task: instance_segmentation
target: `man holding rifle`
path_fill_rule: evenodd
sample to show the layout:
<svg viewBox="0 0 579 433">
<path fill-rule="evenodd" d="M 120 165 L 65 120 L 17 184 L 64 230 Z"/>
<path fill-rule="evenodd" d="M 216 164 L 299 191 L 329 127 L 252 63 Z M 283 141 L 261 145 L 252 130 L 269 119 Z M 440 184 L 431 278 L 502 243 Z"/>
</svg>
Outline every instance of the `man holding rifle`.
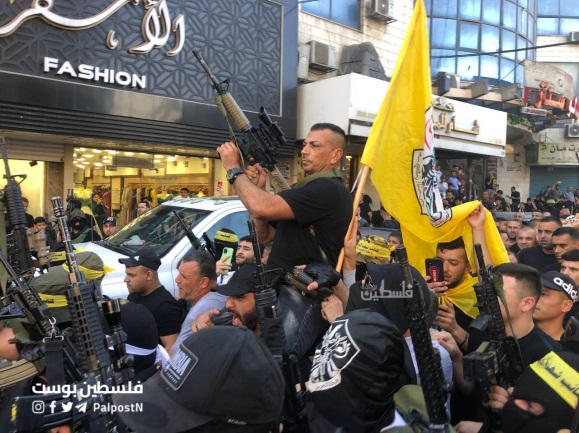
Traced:
<svg viewBox="0 0 579 433">
<path fill-rule="evenodd" d="M 289 272 L 297 265 L 323 261 L 320 250 L 324 251 L 330 264 L 335 266 L 351 218 L 352 206 L 350 195 L 342 181 L 339 170 L 340 162 L 344 154 L 346 140 L 344 131 L 335 125 L 322 123 L 314 125 L 305 140 L 301 151 L 302 167 L 307 177 L 289 189 L 273 195 L 265 191 L 266 173 L 259 164 L 248 166 L 243 171 L 237 147 L 233 142 L 226 142 L 217 150 L 228 173 L 227 177 L 256 223 L 259 241 L 263 243 L 274 241 L 268 263 L 271 268 L 280 267 Z M 310 231 L 311 225 L 315 233 L 315 238 Z M 251 182 L 257 180 L 256 184 Z"/>
<path fill-rule="evenodd" d="M 352 215 L 352 203 L 350 195 L 342 180 L 338 169 L 344 153 L 346 140 L 344 131 L 334 124 L 321 123 L 313 126 L 305 140 L 301 152 L 302 166 L 307 176 L 291 188 L 272 195 L 265 190 L 266 173 L 258 163 L 243 169 L 237 146 L 232 142 L 226 142 L 217 149 L 230 182 L 255 221 L 259 242 L 263 243 L 274 242 L 267 264 L 270 269 L 280 268 L 289 273 L 296 266 L 324 262 L 328 268 L 335 267 Z M 299 357 L 303 356 L 323 330 L 319 301 L 302 295 L 294 288 L 282 287 L 279 292 L 279 299 L 282 309 L 291 315 L 282 313 L 288 350 L 295 350 Z"/>
</svg>

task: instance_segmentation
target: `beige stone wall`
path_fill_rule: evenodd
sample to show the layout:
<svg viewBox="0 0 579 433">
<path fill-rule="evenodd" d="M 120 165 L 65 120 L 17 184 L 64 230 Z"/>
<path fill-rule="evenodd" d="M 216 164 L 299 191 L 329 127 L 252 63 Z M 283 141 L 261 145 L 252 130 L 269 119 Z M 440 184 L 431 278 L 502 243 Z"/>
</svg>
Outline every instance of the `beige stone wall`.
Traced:
<svg viewBox="0 0 579 433">
<path fill-rule="evenodd" d="M 530 172 L 530 167 L 526 165 L 526 153 L 525 146 L 520 144 L 516 145 L 512 145 L 508 144 L 505 148 L 505 158 L 497 158 L 497 178 L 499 185 L 499 189 L 503 190 L 505 196 L 510 195 L 510 188 L 514 185 L 521 194 L 521 198 L 523 201 L 529 196 Z M 511 201 L 507 199 L 508 203 Z"/>
<path fill-rule="evenodd" d="M 395 64 L 413 9 L 413 0 L 395 0 L 393 14 L 397 21 L 387 24 L 378 21 L 367 17 L 369 11 L 371 0 L 361 0 L 361 30 L 353 29 L 304 12 L 299 13 L 298 44 L 304 44 L 312 40 L 328 44 L 336 49 L 336 58 L 339 65 L 343 47 L 364 42 L 372 42 L 380 57 L 383 66 L 388 77 L 392 75 Z M 310 70 L 308 80 L 315 80 L 323 79 L 335 76 L 337 72 L 323 73 Z"/>
</svg>

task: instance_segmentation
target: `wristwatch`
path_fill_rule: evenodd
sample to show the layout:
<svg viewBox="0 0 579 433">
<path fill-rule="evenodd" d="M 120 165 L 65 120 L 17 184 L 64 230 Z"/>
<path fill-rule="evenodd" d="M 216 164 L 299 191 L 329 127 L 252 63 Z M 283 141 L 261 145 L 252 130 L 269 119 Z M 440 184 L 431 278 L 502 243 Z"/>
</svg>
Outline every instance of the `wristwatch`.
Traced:
<svg viewBox="0 0 579 433">
<path fill-rule="evenodd" d="M 226 178 L 231 185 L 233 185 L 238 175 L 243 174 L 246 172 L 241 168 L 237 167 L 228 170 L 226 176 Z"/>
</svg>

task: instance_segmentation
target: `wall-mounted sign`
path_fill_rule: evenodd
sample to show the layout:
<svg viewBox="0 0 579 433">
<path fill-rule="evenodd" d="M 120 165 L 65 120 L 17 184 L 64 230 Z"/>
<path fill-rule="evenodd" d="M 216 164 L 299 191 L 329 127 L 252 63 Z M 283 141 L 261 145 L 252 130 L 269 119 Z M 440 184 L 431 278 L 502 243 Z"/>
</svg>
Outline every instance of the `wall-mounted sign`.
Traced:
<svg viewBox="0 0 579 433">
<path fill-rule="evenodd" d="M 538 165 L 555 165 L 553 164 L 561 165 L 563 164 L 577 166 L 579 163 L 579 144 L 569 143 L 559 143 L 555 144 L 541 143 L 538 146 L 538 159 L 537 161 Z"/>
<path fill-rule="evenodd" d="M 548 111 L 544 109 L 540 109 L 532 107 L 521 107 L 520 112 L 522 113 L 520 114 L 525 114 L 533 116 L 545 116 L 550 115 Z"/>
<path fill-rule="evenodd" d="M 128 73 L 123 71 L 117 71 L 110 69 L 97 67 L 85 64 L 81 64 L 74 68 L 69 61 L 62 62 L 57 58 L 44 57 L 43 68 L 45 74 L 55 70 L 55 75 L 65 75 L 71 78 L 76 78 L 89 81 L 115 84 L 126 87 L 145 89 L 147 80 L 146 76 Z"/>
<path fill-rule="evenodd" d="M 139 6 L 140 1 L 128 0 L 116 0 L 95 14 L 80 18 L 75 18 L 65 15 L 61 15 L 53 10 L 55 0 L 34 0 L 31 6 L 23 10 L 11 20 L 0 26 L 0 38 L 8 36 L 15 32 L 27 21 L 33 19 L 40 19 L 49 25 L 66 30 L 74 30 L 78 31 L 93 28 L 110 18 L 118 11 L 129 4 L 133 7 Z M 140 44 L 128 48 L 129 52 L 137 54 L 145 54 L 156 48 L 164 47 L 168 43 L 171 33 L 175 33 L 175 45 L 164 54 L 168 56 L 174 56 L 182 50 L 185 39 L 185 22 L 182 14 L 177 15 L 172 22 L 166 0 L 144 0 L 145 13 L 142 19 L 142 40 Z M 116 49 L 119 43 L 115 30 L 110 29 L 105 42 L 108 48 L 112 50 Z"/>
</svg>

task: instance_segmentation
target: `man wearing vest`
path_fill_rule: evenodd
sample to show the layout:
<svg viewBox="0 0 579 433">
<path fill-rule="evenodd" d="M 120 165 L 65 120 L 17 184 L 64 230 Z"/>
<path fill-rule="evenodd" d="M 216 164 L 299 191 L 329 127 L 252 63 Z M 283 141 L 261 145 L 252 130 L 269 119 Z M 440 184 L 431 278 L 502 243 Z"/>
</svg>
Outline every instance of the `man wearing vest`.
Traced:
<svg viewBox="0 0 579 433">
<path fill-rule="evenodd" d="M 266 180 L 266 173 L 259 164 L 242 168 L 238 150 L 235 144 L 229 141 L 217 148 L 224 167 L 228 172 L 227 177 L 255 221 L 260 243 L 274 242 L 268 261 L 268 268 L 281 268 L 287 272 L 291 272 L 294 266 L 318 262 L 325 262 L 330 266 L 335 267 L 352 214 L 352 199 L 342 180 L 339 170 L 340 163 L 345 151 L 346 139 L 344 131 L 338 126 L 327 123 L 313 125 L 303 144 L 301 151 L 301 163 L 306 177 L 291 188 L 272 195 L 265 190 Z M 305 327 L 309 334 L 320 332 L 319 325 L 302 324 L 302 332 Z M 296 325 L 284 331 L 289 344 L 293 335 Z M 319 302 L 311 305 L 318 310 L 315 315 L 321 321 Z M 280 300 L 284 290 L 298 291 L 282 287 L 280 291 Z"/>
</svg>

